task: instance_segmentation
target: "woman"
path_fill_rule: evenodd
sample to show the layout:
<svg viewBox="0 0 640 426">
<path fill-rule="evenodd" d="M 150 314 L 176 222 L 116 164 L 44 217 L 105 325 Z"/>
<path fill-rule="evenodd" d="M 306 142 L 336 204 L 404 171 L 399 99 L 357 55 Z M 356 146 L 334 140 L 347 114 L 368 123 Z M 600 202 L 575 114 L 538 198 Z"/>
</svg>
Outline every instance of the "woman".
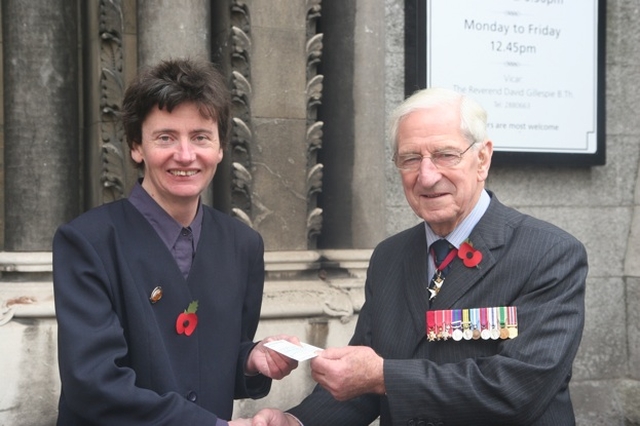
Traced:
<svg viewBox="0 0 640 426">
<path fill-rule="evenodd" d="M 128 198 L 92 209 L 59 229 L 53 241 L 53 275 L 59 339 L 59 364 L 62 384 L 58 424 L 159 425 L 226 425 L 232 414 L 234 398 L 261 398 L 268 393 L 272 379 L 281 379 L 297 366 L 296 362 L 264 347 L 269 338 L 257 344 L 253 340 L 259 319 L 264 277 L 263 242 L 260 235 L 239 221 L 202 204 L 200 197 L 212 180 L 228 140 L 230 124 L 230 97 L 223 77 L 209 63 L 186 60 L 165 61 L 139 74 L 124 94 L 122 118 L 132 160 L 144 171 L 144 178 L 136 184 Z M 296 342 L 296 337 L 278 336 Z M 241 419 L 229 425 L 246 424 Z"/>
</svg>

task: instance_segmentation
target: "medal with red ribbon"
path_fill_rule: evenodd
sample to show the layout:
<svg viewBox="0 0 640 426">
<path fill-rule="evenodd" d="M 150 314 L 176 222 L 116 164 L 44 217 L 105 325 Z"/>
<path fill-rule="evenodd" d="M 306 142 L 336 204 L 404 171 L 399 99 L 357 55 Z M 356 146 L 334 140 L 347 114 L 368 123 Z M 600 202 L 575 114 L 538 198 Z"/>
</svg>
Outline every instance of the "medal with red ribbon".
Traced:
<svg viewBox="0 0 640 426">
<path fill-rule="evenodd" d="M 429 300 L 435 299 L 441 288 L 445 278 L 442 271 L 446 268 L 457 255 L 457 249 L 453 248 L 451 250 L 440 264 L 436 264 L 436 268 L 434 276 L 432 280 L 432 285 L 428 289 L 430 293 Z M 435 256 L 432 250 L 432 254 L 435 260 Z"/>
<path fill-rule="evenodd" d="M 438 339 L 437 336 L 435 322 L 435 311 L 427 311 L 426 313 L 427 329 L 427 336 L 429 341 L 434 341 Z"/>
</svg>

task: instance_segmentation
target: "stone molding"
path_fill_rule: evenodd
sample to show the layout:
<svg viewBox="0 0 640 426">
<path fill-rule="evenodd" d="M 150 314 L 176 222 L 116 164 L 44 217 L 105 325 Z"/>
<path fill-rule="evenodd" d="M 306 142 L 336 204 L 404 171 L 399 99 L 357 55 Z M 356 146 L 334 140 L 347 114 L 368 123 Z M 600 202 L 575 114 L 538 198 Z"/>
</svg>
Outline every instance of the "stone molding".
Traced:
<svg viewBox="0 0 640 426">
<path fill-rule="evenodd" d="M 317 153 L 322 144 L 322 132 L 323 122 L 318 119 L 318 109 L 322 102 L 323 78 L 325 77 L 317 72 L 321 61 L 323 45 L 323 33 L 317 33 L 317 23 L 321 15 L 321 0 L 307 0 L 307 13 L 306 20 L 307 34 L 306 51 L 307 63 L 306 67 L 307 127 L 306 135 L 307 157 L 307 211 L 306 228 L 309 247 L 315 247 L 315 243 L 322 230 L 323 209 L 318 206 L 317 195 L 322 192 L 323 164 L 318 162 Z"/>
<path fill-rule="evenodd" d="M 251 97 L 252 93 L 251 70 L 251 51 L 252 45 L 250 33 L 251 28 L 249 8 L 243 1 L 232 1 L 231 10 L 231 29 L 230 33 L 231 57 L 231 87 L 233 107 L 233 119 L 232 134 L 230 142 L 232 178 L 231 183 L 231 197 L 232 201 L 231 214 L 249 226 L 253 227 L 253 212 L 252 187 L 253 183 L 252 164 L 253 133 L 251 126 Z"/>
<path fill-rule="evenodd" d="M 52 252 L 0 252 L 0 272 L 52 272 Z"/>
<path fill-rule="evenodd" d="M 345 321 L 359 312 L 364 300 L 363 288 L 369 259 L 373 250 L 314 250 L 310 251 L 265 252 L 265 264 L 266 278 L 261 319 L 288 318 L 335 317 Z M 13 318 L 49 318 L 55 316 L 52 282 L 50 276 L 52 269 L 52 252 L 0 252 L 0 272 L 14 274 L 25 279 L 0 280 L 0 325 L 6 324 Z M 39 280 L 29 279 L 33 273 L 45 274 L 50 278 Z"/>
<path fill-rule="evenodd" d="M 99 129 L 101 148 L 101 168 L 100 179 L 102 186 L 102 199 L 107 202 L 125 197 L 125 189 L 132 185 L 128 181 L 128 148 L 125 140 L 122 122 L 118 118 L 121 103 L 124 95 L 123 56 L 122 40 L 123 36 L 123 19 L 121 2 L 117 0 L 103 1 L 99 1 L 99 65 L 100 71 L 99 92 Z"/>
</svg>

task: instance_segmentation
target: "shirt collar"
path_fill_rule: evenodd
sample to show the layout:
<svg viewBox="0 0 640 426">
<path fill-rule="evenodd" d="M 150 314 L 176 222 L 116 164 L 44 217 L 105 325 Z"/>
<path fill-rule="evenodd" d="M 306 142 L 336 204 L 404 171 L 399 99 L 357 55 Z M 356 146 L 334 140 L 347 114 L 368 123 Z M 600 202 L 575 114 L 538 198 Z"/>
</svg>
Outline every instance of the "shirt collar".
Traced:
<svg viewBox="0 0 640 426">
<path fill-rule="evenodd" d="M 183 228 L 181 224 L 174 219 L 151 197 L 141 185 L 141 179 L 133 187 L 128 199 L 134 206 L 148 221 L 156 231 L 162 240 L 169 249 L 173 247 Z M 193 234 L 195 249 L 197 246 L 202 228 L 203 210 L 200 200 L 199 202 L 195 218 L 189 226 Z"/>
<path fill-rule="evenodd" d="M 473 229 L 482 217 L 488 208 L 491 198 L 485 189 L 483 189 L 480 198 L 469 215 L 460 222 L 452 232 L 445 237 L 450 244 L 457 248 L 468 238 Z M 424 222 L 427 242 L 427 247 L 430 247 L 431 244 L 442 237 L 438 236 L 430 227 L 427 222 Z"/>
</svg>

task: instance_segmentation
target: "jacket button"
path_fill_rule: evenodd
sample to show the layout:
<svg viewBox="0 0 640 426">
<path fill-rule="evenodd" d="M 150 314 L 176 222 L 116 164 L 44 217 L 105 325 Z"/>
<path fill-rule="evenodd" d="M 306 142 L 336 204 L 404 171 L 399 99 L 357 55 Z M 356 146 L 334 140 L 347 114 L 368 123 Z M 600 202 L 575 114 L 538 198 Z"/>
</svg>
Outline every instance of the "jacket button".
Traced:
<svg viewBox="0 0 640 426">
<path fill-rule="evenodd" d="M 416 421 L 413 419 L 411 419 L 407 421 L 407 426 L 416 426 Z"/>
<path fill-rule="evenodd" d="M 186 396 L 188 401 L 192 402 L 196 402 L 197 398 L 197 396 L 196 392 L 192 391 L 189 391 Z"/>
</svg>

